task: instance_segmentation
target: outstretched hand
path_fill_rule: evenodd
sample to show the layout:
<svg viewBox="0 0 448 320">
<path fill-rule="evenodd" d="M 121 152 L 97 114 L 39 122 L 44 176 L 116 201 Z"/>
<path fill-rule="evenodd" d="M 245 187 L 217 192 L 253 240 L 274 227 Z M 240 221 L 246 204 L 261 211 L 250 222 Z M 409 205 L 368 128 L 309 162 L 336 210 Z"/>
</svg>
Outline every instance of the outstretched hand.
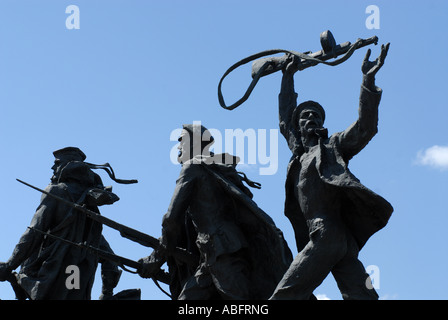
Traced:
<svg viewBox="0 0 448 320">
<path fill-rule="evenodd" d="M 374 61 L 369 61 L 369 58 L 371 54 L 371 49 L 368 49 L 368 50 L 362 64 L 362 71 L 364 75 L 374 77 L 383 65 L 389 49 L 390 43 L 387 43 L 386 46 L 382 45 L 381 48 L 381 52 L 378 58 Z"/>
</svg>

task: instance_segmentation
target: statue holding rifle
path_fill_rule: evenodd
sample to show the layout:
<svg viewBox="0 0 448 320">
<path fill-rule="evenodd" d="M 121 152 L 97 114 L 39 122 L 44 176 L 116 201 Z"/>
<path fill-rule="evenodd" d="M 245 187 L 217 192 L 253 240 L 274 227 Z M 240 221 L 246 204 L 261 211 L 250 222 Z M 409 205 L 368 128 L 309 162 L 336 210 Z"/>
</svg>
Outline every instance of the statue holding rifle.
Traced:
<svg viewBox="0 0 448 320">
<path fill-rule="evenodd" d="M 115 203 L 120 198 L 111 192 L 111 187 L 105 187 L 99 175 L 92 170 L 100 168 L 106 170 L 114 181 L 121 183 L 135 183 L 135 180 L 120 180 L 115 178 L 113 171 L 109 164 L 101 165 L 96 165 L 85 162 L 86 156 L 80 149 L 73 147 L 67 147 L 54 152 L 55 159 L 53 167 L 53 176 L 42 197 L 41 202 L 34 215 L 29 228 L 25 232 L 20 239 L 8 261 L 0 264 L 0 281 L 10 280 L 18 299 L 45 300 L 91 300 L 91 291 L 98 263 L 101 263 L 101 274 L 103 283 L 101 299 L 112 298 L 114 289 L 119 280 L 121 271 L 117 268 L 117 264 L 108 260 L 100 259 L 82 248 L 73 246 L 56 238 L 60 238 L 75 243 L 81 243 L 98 248 L 113 256 L 113 252 L 106 240 L 102 235 L 102 225 L 85 215 L 80 213 L 67 203 L 75 202 L 77 206 L 85 208 L 99 214 L 98 206 Z M 66 283 L 68 275 L 66 271 L 69 266 L 76 266 L 79 270 L 79 288 L 67 288 Z M 12 272 L 21 265 L 19 273 Z M 48 233 L 53 236 L 44 236 L 41 232 Z"/>
<path fill-rule="evenodd" d="M 182 167 L 169 207 L 163 218 L 161 244 L 151 255 L 140 260 L 143 265 L 139 273 L 143 277 L 152 277 L 166 261 L 172 278 L 170 289 L 174 299 L 184 300 L 230 299 L 234 300 L 249 299 L 268 299 L 293 259 L 280 231 L 269 216 L 258 207 L 252 199 L 252 193 L 246 185 L 259 188 L 258 184 L 249 180 L 244 174 L 235 170 L 240 158 L 227 154 L 214 154 L 208 150 L 214 140 L 209 131 L 200 124 L 184 125 L 179 139 L 180 143 L 178 160 Z M 185 263 L 171 253 L 177 246 L 199 257 L 196 263 Z"/>
<path fill-rule="evenodd" d="M 377 132 L 378 110 L 382 90 L 375 85 L 375 76 L 384 63 L 389 47 L 382 45 L 380 55 L 374 62 L 368 60 L 371 52 L 369 48 L 362 64 L 363 77 L 359 107 L 359 117 L 347 130 L 328 136 L 327 128 L 324 128 L 325 112 L 319 102 L 307 101 L 297 105 L 297 95 L 294 90 L 294 74 L 305 67 L 319 63 L 305 54 L 287 53 L 284 57 L 261 61 L 254 63 L 255 76 L 268 70 L 274 72 L 281 69 L 283 73 L 279 103 L 280 130 L 293 154 L 288 167 L 286 186 L 285 215 L 289 218 L 294 229 L 298 254 L 279 283 L 271 299 L 309 299 L 314 289 L 319 286 L 329 273 L 333 274 L 344 299 L 379 299 L 362 264 L 358 258 L 358 253 L 371 236 L 386 225 L 394 209 L 387 201 L 364 186 L 348 169 L 348 161 L 363 149 Z M 330 32 L 326 32 L 321 37 L 324 52 L 336 52 L 335 42 Z"/>
</svg>

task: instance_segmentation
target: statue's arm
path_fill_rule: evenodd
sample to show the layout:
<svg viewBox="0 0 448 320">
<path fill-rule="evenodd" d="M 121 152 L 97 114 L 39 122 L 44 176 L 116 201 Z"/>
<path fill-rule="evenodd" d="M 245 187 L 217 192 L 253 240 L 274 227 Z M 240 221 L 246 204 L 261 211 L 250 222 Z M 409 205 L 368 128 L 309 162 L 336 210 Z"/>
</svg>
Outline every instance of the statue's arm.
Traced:
<svg viewBox="0 0 448 320">
<path fill-rule="evenodd" d="M 197 171 L 199 166 L 186 162 L 183 166 L 179 176 L 176 182 L 176 186 L 169 206 L 167 212 L 163 217 L 162 222 L 162 235 L 159 240 L 161 244 L 164 248 L 160 248 L 153 251 L 152 254 L 139 260 L 142 265 L 141 269 L 137 271 L 142 278 L 151 278 L 159 271 L 161 267 L 166 261 L 166 255 L 165 248 L 169 251 L 173 249 L 177 246 L 177 238 L 183 234 L 182 229 L 184 225 L 185 221 L 184 217 L 189 206 L 195 187 Z"/>
<path fill-rule="evenodd" d="M 161 243 L 169 249 L 176 245 L 173 240 L 181 233 L 185 214 L 189 206 L 195 187 L 197 174 L 197 170 L 200 170 L 199 165 L 189 163 L 185 163 L 182 168 L 180 175 L 176 182 L 176 186 L 169 206 L 167 212 L 164 216 L 162 222 L 162 234 Z"/>
<path fill-rule="evenodd" d="M 381 97 L 381 88 L 376 91 L 371 91 L 363 86 L 361 86 L 360 98 L 358 111 L 359 115 L 358 119 L 344 131 L 340 135 L 340 144 L 344 157 L 348 160 L 361 151 L 374 136 L 377 132 L 378 120 L 378 108 Z"/>
<path fill-rule="evenodd" d="M 43 239 L 43 235 L 28 228 L 21 237 L 18 243 L 15 247 L 11 256 L 6 263 L 10 270 L 14 270 L 20 266 L 32 253 L 39 249 Z M 48 230 L 50 226 L 54 211 L 58 209 L 58 201 L 50 196 L 44 194 L 41 199 L 41 201 L 30 223 L 30 227 L 44 231 Z M 45 190 L 62 197 L 57 187 L 53 186 Z"/>
<path fill-rule="evenodd" d="M 292 122 L 292 118 L 293 112 L 297 104 L 297 94 L 294 88 L 294 75 L 297 70 L 295 67 L 295 61 L 293 57 L 292 60 L 283 71 L 280 94 L 278 98 L 279 104 L 279 123 L 280 131 L 287 141 L 288 145 L 291 150 L 294 146 L 295 140 L 294 130 L 294 125 Z"/>
<path fill-rule="evenodd" d="M 385 45 L 382 46 L 380 55 L 376 60 L 372 62 L 368 60 L 370 56 L 370 48 L 368 51 L 362 65 L 363 78 L 359 102 L 359 107 L 358 111 L 359 115 L 358 119 L 348 128 L 340 134 L 340 143 L 344 157 L 348 160 L 361 151 L 375 135 L 378 131 L 378 109 L 382 94 L 382 90 L 375 85 L 375 75 L 382 66 L 390 44 Z"/>
<path fill-rule="evenodd" d="M 102 296 L 101 294 L 100 300 L 113 296 L 113 290 L 118 284 L 121 275 L 121 271 L 119 270 L 117 265 L 113 262 L 102 259 L 98 260 L 101 264 L 102 291 Z M 99 245 L 99 249 L 113 254 L 114 253 L 107 240 L 106 240 L 102 234 Z"/>
</svg>

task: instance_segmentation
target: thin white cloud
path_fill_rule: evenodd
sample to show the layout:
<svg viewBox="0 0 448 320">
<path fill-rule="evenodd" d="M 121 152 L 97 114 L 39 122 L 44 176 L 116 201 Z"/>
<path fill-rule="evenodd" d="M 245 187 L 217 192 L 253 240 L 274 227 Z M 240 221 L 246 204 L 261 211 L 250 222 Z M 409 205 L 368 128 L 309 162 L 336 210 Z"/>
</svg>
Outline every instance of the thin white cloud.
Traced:
<svg viewBox="0 0 448 320">
<path fill-rule="evenodd" d="M 436 145 L 424 150 L 418 152 L 417 157 L 417 163 L 421 165 L 428 166 L 444 170 L 448 170 L 448 146 L 440 146 Z"/>
<path fill-rule="evenodd" d="M 325 294 L 316 294 L 316 298 L 319 300 L 332 300 Z"/>
</svg>

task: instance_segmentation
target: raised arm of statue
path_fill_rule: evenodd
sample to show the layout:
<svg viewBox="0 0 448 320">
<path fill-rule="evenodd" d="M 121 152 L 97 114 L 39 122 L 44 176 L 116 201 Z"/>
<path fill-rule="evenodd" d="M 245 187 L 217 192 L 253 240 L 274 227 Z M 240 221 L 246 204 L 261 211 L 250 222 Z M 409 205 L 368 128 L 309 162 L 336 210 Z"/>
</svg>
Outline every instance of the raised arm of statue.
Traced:
<svg viewBox="0 0 448 320">
<path fill-rule="evenodd" d="M 279 95 L 279 121 L 280 131 L 287 141 L 289 148 L 293 151 L 296 144 L 296 140 L 295 127 L 293 123 L 292 124 L 293 112 L 297 104 L 297 94 L 294 88 L 294 75 L 297 70 L 297 59 L 295 56 L 291 56 L 290 61 L 284 70 L 282 70 L 283 74 L 282 78 L 280 94 Z"/>
<path fill-rule="evenodd" d="M 369 61 L 371 51 L 369 49 L 365 57 L 362 65 L 363 79 L 359 102 L 359 117 L 350 127 L 340 134 L 340 142 L 342 149 L 344 158 L 348 160 L 361 151 L 378 131 L 378 108 L 382 94 L 382 90 L 375 85 L 375 76 L 383 64 L 389 48 L 389 43 L 386 46 L 382 45 L 379 57 L 374 61 Z"/>
</svg>

